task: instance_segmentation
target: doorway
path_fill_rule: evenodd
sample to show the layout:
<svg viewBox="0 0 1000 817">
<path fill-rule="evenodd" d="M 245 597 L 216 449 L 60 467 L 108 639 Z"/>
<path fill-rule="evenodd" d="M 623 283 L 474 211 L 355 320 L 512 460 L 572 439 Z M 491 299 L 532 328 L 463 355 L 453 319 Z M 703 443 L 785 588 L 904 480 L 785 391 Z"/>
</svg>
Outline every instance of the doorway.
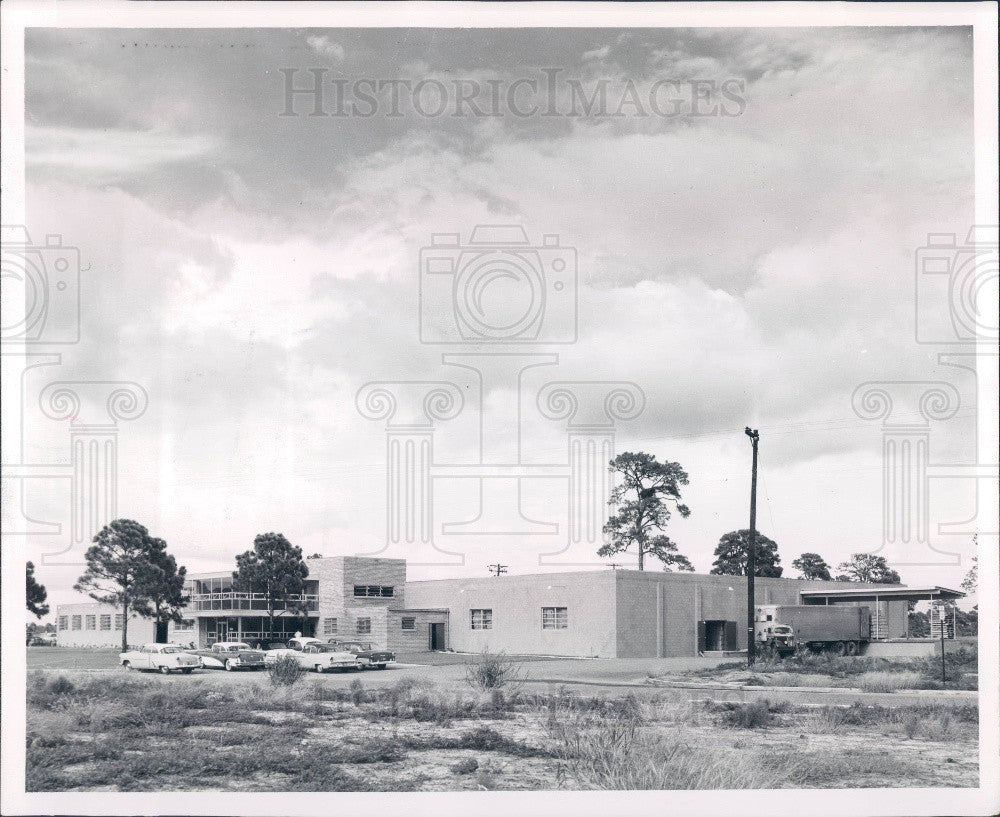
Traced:
<svg viewBox="0 0 1000 817">
<path fill-rule="evenodd" d="M 737 641 L 737 622 L 728 620 L 706 620 L 698 623 L 698 631 L 699 651 L 734 651 L 738 650 Z"/>
<path fill-rule="evenodd" d="M 430 651 L 445 650 L 445 640 L 444 623 L 431 623 L 429 626 L 429 647 Z"/>
</svg>

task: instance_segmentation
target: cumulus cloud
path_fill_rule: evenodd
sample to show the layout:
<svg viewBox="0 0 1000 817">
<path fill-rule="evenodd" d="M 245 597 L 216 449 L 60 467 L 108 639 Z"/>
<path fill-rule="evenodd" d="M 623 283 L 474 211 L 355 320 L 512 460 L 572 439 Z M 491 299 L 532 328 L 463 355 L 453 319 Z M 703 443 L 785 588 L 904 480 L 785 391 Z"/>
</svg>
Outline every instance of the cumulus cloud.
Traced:
<svg viewBox="0 0 1000 817">
<path fill-rule="evenodd" d="M 533 387 L 552 379 L 634 380 L 646 392 L 646 412 L 618 428 L 617 445 L 680 460 L 691 474 L 692 518 L 679 523 L 675 538 L 703 570 L 721 533 L 745 524 L 745 424 L 759 425 L 766 444 L 762 522 L 790 560 L 805 549 L 845 558 L 849 548 L 879 543 L 878 431 L 852 415 L 849 394 L 865 379 L 938 379 L 941 368 L 912 342 L 913 252 L 930 232 L 963 232 L 972 215 L 971 48 L 961 31 L 657 31 L 622 33 L 611 48 L 603 32 L 330 32 L 244 32 L 242 51 L 207 33 L 203 40 L 154 31 L 162 50 L 122 48 L 114 33 L 90 34 L 78 43 L 51 31 L 29 37 L 27 160 L 32 233 L 62 232 L 93 264 L 84 284 L 86 339 L 65 361 L 88 377 L 124 377 L 148 383 L 152 406 L 123 461 L 122 508 L 156 521 L 192 565 L 243 549 L 259 529 L 282 529 L 310 551 L 353 552 L 380 547 L 385 427 L 358 416 L 354 393 L 368 380 L 454 380 L 470 390 L 477 384 L 441 358 L 448 349 L 419 341 L 421 253 L 435 233 L 458 233 L 466 245 L 476 224 L 520 223 L 536 246 L 549 234 L 576 252 L 578 341 L 538 348 L 560 360 L 531 374 Z M 664 120 L 653 117 L 283 118 L 281 66 L 313 66 L 317 56 L 342 64 L 348 51 L 367 76 L 511 81 L 556 64 L 581 81 L 634 79 L 640 89 L 663 77 L 745 78 L 745 108 L 740 115 Z M 464 416 L 434 443 L 439 455 L 475 462 L 478 429 Z M 538 456 L 564 456 L 565 430 L 542 422 L 532 401 L 525 400 L 538 425 L 525 436 Z M 522 570 L 537 566 L 537 546 L 513 537 L 503 557 Z M 499 407 L 516 396 L 509 383 L 486 383 L 481 408 Z M 934 438 L 944 459 L 972 425 L 965 414 L 952 422 L 959 433 Z M 531 499 L 543 509 L 564 507 L 556 485 Z M 64 429 L 48 430 L 45 442 L 58 446 Z M 831 516 L 830 503 L 852 508 Z"/>
</svg>

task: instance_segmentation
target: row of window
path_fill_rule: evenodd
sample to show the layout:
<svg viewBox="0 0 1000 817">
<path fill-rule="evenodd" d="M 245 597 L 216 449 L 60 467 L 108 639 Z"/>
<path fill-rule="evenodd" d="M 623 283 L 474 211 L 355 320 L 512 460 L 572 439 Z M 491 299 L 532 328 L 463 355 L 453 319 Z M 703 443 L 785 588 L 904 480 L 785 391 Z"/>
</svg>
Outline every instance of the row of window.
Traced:
<svg viewBox="0 0 1000 817">
<path fill-rule="evenodd" d="M 542 629 L 568 629 L 568 607 L 541 607 L 541 614 Z M 470 629 L 475 630 L 493 630 L 493 611 L 489 608 L 470 609 Z"/>
<path fill-rule="evenodd" d="M 338 634 L 338 618 L 323 618 L 322 631 L 324 636 L 330 636 Z M 371 618 L 360 618 L 356 620 L 357 634 L 371 634 Z M 416 629 L 416 619 L 412 617 L 403 617 L 401 620 L 401 629 L 411 631 Z"/>
<path fill-rule="evenodd" d="M 112 627 L 112 614 L 101 614 L 100 616 L 94 615 L 74 615 L 70 616 L 62 615 L 58 616 L 58 630 L 64 630 L 95 630 L 99 628 L 103 631 L 110 631 Z M 120 631 L 123 626 L 123 614 L 114 614 L 114 629 Z"/>
<path fill-rule="evenodd" d="M 394 597 L 394 586 L 369 585 L 354 585 L 354 597 Z"/>
</svg>

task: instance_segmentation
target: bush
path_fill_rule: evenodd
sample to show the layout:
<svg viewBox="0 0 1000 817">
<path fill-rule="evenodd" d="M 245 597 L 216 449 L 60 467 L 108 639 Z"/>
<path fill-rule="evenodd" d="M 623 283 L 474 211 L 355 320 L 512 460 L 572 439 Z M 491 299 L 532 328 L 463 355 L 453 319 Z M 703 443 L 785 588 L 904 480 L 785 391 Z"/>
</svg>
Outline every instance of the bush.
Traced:
<svg viewBox="0 0 1000 817">
<path fill-rule="evenodd" d="M 281 656 L 272 663 L 267 665 L 267 671 L 270 683 L 274 686 L 291 686 L 298 682 L 303 674 L 303 670 L 296 659 L 290 655 Z"/>
<path fill-rule="evenodd" d="M 478 658 L 466 666 L 466 679 L 468 684 L 474 688 L 486 691 L 503 688 L 509 684 L 519 684 L 523 679 L 522 668 L 520 664 L 512 660 L 504 652 L 492 653 L 487 650 L 481 653 Z"/>
<path fill-rule="evenodd" d="M 721 720 L 722 724 L 731 728 L 740 728 L 749 729 L 766 728 L 774 723 L 775 718 L 769 703 L 766 699 L 744 703 L 727 705 L 721 712 Z"/>
</svg>

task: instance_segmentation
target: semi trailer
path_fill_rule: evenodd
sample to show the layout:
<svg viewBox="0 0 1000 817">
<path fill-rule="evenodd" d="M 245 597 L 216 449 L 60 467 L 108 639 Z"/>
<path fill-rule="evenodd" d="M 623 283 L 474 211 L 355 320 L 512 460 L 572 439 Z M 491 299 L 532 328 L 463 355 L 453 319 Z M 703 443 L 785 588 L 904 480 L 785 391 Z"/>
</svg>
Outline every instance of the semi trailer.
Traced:
<svg viewBox="0 0 1000 817">
<path fill-rule="evenodd" d="M 756 607 L 755 622 L 755 639 L 759 648 L 784 656 L 803 649 L 831 651 L 839 655 L 857 655 L 864 649 L 870 638 L 871 610 L 865 606 L 835 605 L 765 605 Z"/>
</svg>

